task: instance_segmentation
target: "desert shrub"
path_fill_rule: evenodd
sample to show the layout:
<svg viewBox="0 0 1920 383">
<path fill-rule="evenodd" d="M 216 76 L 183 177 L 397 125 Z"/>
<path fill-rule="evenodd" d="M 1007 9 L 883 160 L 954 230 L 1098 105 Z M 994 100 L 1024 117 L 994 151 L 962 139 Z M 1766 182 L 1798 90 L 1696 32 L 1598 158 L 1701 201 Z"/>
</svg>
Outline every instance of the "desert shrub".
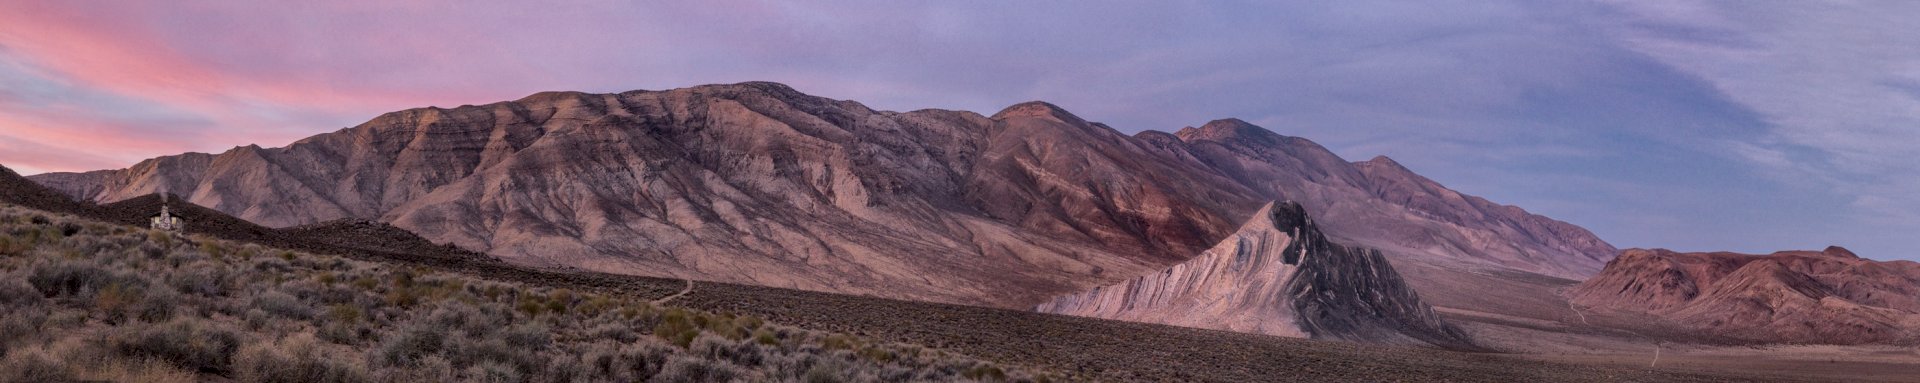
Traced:
<svg viewBox="0 0 1920 383">
<path fill-rule="evenodd" d="M 95 294 L 93 301 L 95 310 L 103 315 L 103 319 L 108 323 L 120 323 L 128 319 L 135 318 L 148 322 L 159 322 L 172 318 L 176 306 L 177 294 L 163 286 L 141 286 L 121 281 L 109 282 Z"/>
<path fill-rule="evenodd" d="M 885 363 L 892 362 L 898 358 L 898 355 L 891 350 L 884 347 L 868 346 L 860 349 L 856 354 L 861 357 L 870 360 L 881 363 Z"/>
<path fill-rule="evenodd" d="M 354 288 L 363 291 L 373 291 L 379 284 L 378 280 L 370 277 L 365 277 L 363 276 L 355 279 L 351 284 Z"/>
<path fill-rule="evenodd" d="M 234 361 L 236 378 L 240 381 L 266 383 L 293 383 L 310 382 L 321 383 L 344 382 L 362 382 L 370 380 L 366 368 L 350 355 L 342 355 L 324 352 L 312 336 L 300 334 L 276 342 L 251 345 L 239 352 Z"/>
<path fill-rule="evenodd" d="M 175 236 L 169 232 L 161 230 L 149 230 L 147 233 L 147 242 L 155 245 L 162 250 L 172 248 L 175 242 Z"/>
<path fill-rule="evenodd" d="M 125 329 L 106 340 L 108 348 L 119 354 L 132 357 L 153 358 L 166 361 L 178 367 L 201 372 L 220 373 L 228 371 L 231 365 L 231 359 L 238 347 L 238 335 L 233 331 L 216 327 L 199 319 L 183 318 L 158 325 L 153 325 L 137 328 Z"/>
<path fill-rule="evenodd" d="M 489 284 L 479 291 L 480 295 L 491 301 L 496 301 L 506 293 L 506 289 L 499 285 L 495 284 Z"/>
<path fill-rule="evenodd" d="M 550 360 L 533 350 L 516 347 L 499 338 L 478 339 L 462 337 L 456 337 L 445 349 L 448 358 L 456 366 L 472 366 L 493 363 L 511 367 L 523 373 L 539 372 Z"/>
<path fill-rule="evenodd" d="M 316 334 L 319 339 L 338 344 L 347 345 L 357 345 L 371 336 L 372 330 L 356 323 L 334 322 L 328 322 L 318 327 Z"/>
<path fill-rule="evenodd" d="M 428 323 L 450 329 L 460 330 L 471 334 L 490 333 L 508 327 L 512 320 L 511 314 L 507 312 L 505 308 L 498 305 L 486 305 L 448 304 L 437 307 L 422 320 Z"/>
<path fill-rule="evenodd" d="M 279 286 L 279 290 L 305 301 L 315 301 L 328 304 L 332 304 L 352 301 L 359 296 L 358 292 L 332 287 L 311 279 L 294 279 L 283 283 Z"/>
<path fill-rule="evenodd" d="M 449 336 L 446 329 L 422 322 L 410 322 L 407 326 L 382 342 L 375 351 L 377 357 L 379 361 L 388 365 L 396 365 L 403 366 L 415 363 L 425 357 L 441 353 L 448 341 Z"/>
<path fill-rule="evenodd" d="M 291 271 L 292 267 L 287 260 L 279 258 L 257 258 L 253 260 L 253 269 L 257 271 L 268 273 L 268 275 L 276 275 L 286 273 Z"/>
<path fill-rule="evenodd" d="M 740 368 L 724 361 L 713 361 L 697 357 L 685 355 L 675 355 L 667 359 L 661 370 L 651 381 L 662 382 L 717 382 L 744 379 L 747 374 Z"/>
<path fill-rule="evenodd" d="M 676 308 L 669 310 L 661 316 L 659 322 L 653 329 L 653 335 L 683 348 L 688 347 L 701 330 L 695 322 L 695 315 L 685 310 Z"/>
<path fill-rule="evenodd" d="M 585 331 L 589 339 L 608 339 L 617 341 L 623 343 L 631 343 L 638 340 L 639 336 L 630 326 L 622 324 L 601 324 Z"/>
<path fill-rule="evenodd" d="M 278 290 L 270 290 L 255 296 L 252 301 L 251 306 L 267 313 L 286 318 L 300 320 L 309 320 L 314 316 L 313 309 L 296 297 Z"/>
<path fill-rule="evenodd" d="M 813 364 L 801 375 L 799 380 L 811 383 L 867 382 L 881 381 L 878 377 L 872 375 L 870 370 L 843 359 L 826 358 Z"/>
<path fill-rule="evenodd" d="M 822 339 L 821 346 L 828 350 L 851 350 L 858 346 L 857 339 L 845 334 L 831 334 Z"/>
<path fill-rule="evenodd" d="M 579 352 L 580 368 L 584 370 L 579 376 L 586 380 L 613 381 L 642 381 L 658 373 L 668 356 L 673 354 L 675 350 L 656 341 L 644 341 L 637 344 L 617 342 L 600 341 L 583 346 Z"/>
<path fill-rule="evenodd" d="M 402 307 L 403 308 L 415 306 L 420 302 L 420 295 L 414 288 L 408 287 L 397 287 L 387 292 L 384 297 L 385 303 L 390 306 Z"/>
<path fill-rule="evenodd" d="M 11 352 L 6 355 L 4 359 L 0 359 L 0 381 L 9 382 L 77 382 L 61 359 L 52 357 L 40 352 Z"/>
<path fill-rule="evenodd" d="M 525 314 L 530 317 L 536 317 L 546 312 L 548 307 L 542 298 L 534 295 L 524 295 L 519 298 L 515 306 L 517 310 Z"/>
<path fill-rule="evenodd" d="M 327 307 L 326 316 L 330 322 L 351 324 L 358 323 L 366 318 L 365 312 L 358 306 L 350 304 L 336 304 Z"/>
<path fill-rule="evenodd" d="M 10 234 L 4 233 L 0 233 L 0 256 L 8 256 L 25 254 L 27 250 L 32 248 L 33 244 L 23 239 L 16 238 Z"/>
<path fill-rule="evenodd" d="M 708 333 L 703 333 L 694 340 L 689 348 L 689 353 L 712 360 L 722 360 L 746 367 L 756 367 L 765 363 L 769 352 L 767 348 L 754 342 L 736 341 Z"/>
<path fill-rule="evenodd" d="M 759 318 L 677 308 L 659 308 L 634 298 L 474 278 L 412 266 L 345 260 L 337 256 L 300 254 L 202 237 L 161 236 L 121 226 L 68 228 L 60 218 L 40 227 L 0 226 L 0 237 L 26 244 L 28 257 L 0 257 L 0 359 L 0 381 L 189 381 L 213 374 L 239 381 L 801 381 L 931 381 L 1027 379 L 1027 375 L 956 355 L 926 354 L 917 347 L 879 343 L 861 337 L 767 324 Z M 114 327 L 97 334 L 89 331 L 103 314 Z M 251 334 L 239 335 L 239 326 L 209 320 L 237 318 Z M 277 339 L 239 346 L 245 339 Z M 16 210 L 0 206 L 0 216 Z"/>
<path fill-rule="evenodd" d="M 0 308 L 11 310 L 33 307 L 38 307 L 45 303 L 45 299 L 41 292 L 32 285 L 12 275 L 0 276 Z"/>
<path fill-rule="evenodd" d="M 514 366 L 494 361 L 483 361 L 467 368 L 466 373 L 469 380 L 477 382 L 501 383 L 510 382 L 521 382 L 526 380 L 522 371 Z"/>
<path fill-rule="evenodd" d="M 611 298 L 605 295 L 593 295 L 580 304 L 577 311 L 582 314 L 589 317 L 596 316 L 617 305 Z"/>
<path fill-rule="evenodd" d="M 551 334 L 553 329 L 548 324 L 536 322 L 536 323 L 517 324 L 510 327 L 504 332 L 504 339 L 509 345 L 518 348 L 537 350 L 547 348 L 552 342 Z"/>
<path fill-rule="evenodd" d="M 146 292 L 130 314 L 135 315 L 142 321 L 151 322 L 161 322 L 169 320 L 174 317 L 181 298 L 177 292 L 163 286 L 153 286 Z"/>
<path fill-rule="evenodd" d="M 48 264 L 43 264 L 33 267 L 27 281 L 44 295 L 51 297 L 68 297 L 90 292 L 120 279 L 110 271 L 90 262 L 76 261 L 61 261 Z"/>
<path fill-rule="evenodd" d="M 4 355 L 6 349 L 16 343 L 39 333 L 48 320 L 47 308 L 42 307 L 11 308 L 4 316 L 0 316 L 0 355 Z"/>
<path fill-rule="evenodd" d="M 95 294 L 94 309 L 106 313 L 108 323 L 118 322 L 128 308 L 136 304 L 144 297 L 138 289 L 130 288 L 123 283 L 114 282 L 106 285 Z"/>
<path fill-rule="evenodd" d="M 769 346 L 778 347 L 784 343 L 781 340 L 773 330 L 765 328 L 762 328 L 754 331 L 753 340 L 756 343 Z"/>
<path fill-rule="evenodd" d="M 228 250 L 225 245 L 217 241 L 204 237 L 196 237 L 199 243 L 199 248 L 202 253 L 215 259 L 220 259 L 225 258 L 228 254 Z"/>
<path fill-rule="evenodd" d="M 978 381 L 1007 381 L 1007 375 L 1004 370 L 996 366 L 985 363 L 978 363 L 964 371 L 961 375 L 968 379 Z"/>
<path fill-rule="evenodd" d="M 171 274 L 167 280 L 168 284 L 183 293 L 211 297 L 220 297 L 227 295 L 227 284 L 231 276 L 231 271 L 225 267 L 208 262 L 193 262 Z"/>
</svg>

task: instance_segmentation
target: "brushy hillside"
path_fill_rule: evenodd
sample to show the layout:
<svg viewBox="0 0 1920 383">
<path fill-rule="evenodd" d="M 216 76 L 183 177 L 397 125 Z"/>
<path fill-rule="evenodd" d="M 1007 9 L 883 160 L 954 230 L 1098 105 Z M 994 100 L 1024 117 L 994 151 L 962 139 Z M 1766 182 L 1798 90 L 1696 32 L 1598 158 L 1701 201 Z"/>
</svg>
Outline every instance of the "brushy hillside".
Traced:
<svg viewBox="0 0 1920 383">
<path fill-rule="evenodd" d="M 643 381 L 1047 381 L 1047 376 L 921 347 L 769 323 L 754 317 L 657 306 L 632 298 L 490 280 L 406 265 L 371 262 L 153 231 L 0 204 L 0 382 L 122 381 L 127 382 L 184 382 L 229 379 L 242 382 Z"/>
</svg>

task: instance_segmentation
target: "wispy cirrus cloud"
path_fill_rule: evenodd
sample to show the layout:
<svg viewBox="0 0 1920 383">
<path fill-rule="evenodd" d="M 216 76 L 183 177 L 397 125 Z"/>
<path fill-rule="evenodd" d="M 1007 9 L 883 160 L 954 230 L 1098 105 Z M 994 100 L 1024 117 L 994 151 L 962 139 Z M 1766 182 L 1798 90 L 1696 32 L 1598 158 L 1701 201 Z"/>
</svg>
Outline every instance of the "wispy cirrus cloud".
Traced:
<svg viewBox="0 0 1920 383">
<path fill-rule="evenodd" d="M 1920 34 L 1908 25 L 1908 15 L 1920 13 L 1920 4 L 1897 2 L 1867 3 L 1783 2 L 1757 7 L 1721 2 L 1677 1 L 1648 3 L 1624 2 L 1617 4 L 1628 17 L 1612 30 L 1632 47 L 1712 83 L 1731 98 L 1763 114 L 1768 128 L 1763 136 L 1729 144 L 1732 154 L 1751 162 L 1780 181 L 1825 189 L 1848 200 L 1848 218 L 1877 228 L 1857 231 L 1854 236 L 1872 241 L 1897 241 L 1920 229 L 1920 181 L 1920 171 L 1913 159 L 1920 156 L 1920 95 Z"/>
</svg>

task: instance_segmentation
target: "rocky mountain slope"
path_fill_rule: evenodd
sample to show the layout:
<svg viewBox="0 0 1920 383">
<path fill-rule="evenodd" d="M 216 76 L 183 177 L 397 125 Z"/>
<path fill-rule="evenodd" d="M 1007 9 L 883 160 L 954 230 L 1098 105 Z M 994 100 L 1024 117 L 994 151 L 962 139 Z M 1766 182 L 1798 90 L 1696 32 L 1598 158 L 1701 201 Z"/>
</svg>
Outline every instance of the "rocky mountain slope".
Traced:
<svg viewBox="0 0 1920 383">
<path fill-rule="evenodd" d="M 1058 295 L 1143 274 L 1187 259 L 1226 235 L 1266 200 L 1294 199 L 1319 212 L 1334 238 L 1383 249 L 1393 255 L 1560 275 L 1591 274 L 1614 249 L 1580 228 L 1454 192 L 1382 159 L 1353 164 L 1304 139 L 1284 136 L 1232 119 L 1170 133 L 1149 131 L 1130 136 L 1041 102 L 1022 103 L 990 116 L 957 110 L 875 111 L 855 102 L 814 97 L 771 82 L 611 94 L 551 92 L 489 105 L 414 109 L 389 113 L 355 127 L 304 139 L 282 148 L 241 147 L 218 154 L 192 153 L 146 160 L 127 169 L 34 175 L 34 180 L 82 199 L 108 202 L 165 190 L 265 226 L 286 227 L 347 218 L 383 221 L 438 242 L 479 250 L 515 263 L 1009 307 L 1027 307 Z"/>
<path fill-rule="evenodd" d="M 1459 193 L 1417 174 L 1385 156 L 1351 164 L 1310 140 L 1280 135 L 1236 119 L 1225 119 L 1175 132 L 1187 151 L 1211 168 L 1275 200 L 1295 200 L 1318 212 L 1328 233 L 1341 240 L 1386 251 L 1391 254 L 1415 255 L 1423 258 L 1490 264 L 1559 277 L 1582 278 L 1598 271 L 1616 249 L 1581 227 L 1529 213 L 1517 207 L 1496 204 L 1481 198 Z M 1156 132 L 1145 132 L 1138 136 L 1151 137 Z"/>
<path fill-rule="evenodd" d="M 284 248 L 368 258 L 403 260 L 447 268 L 480 268 L 490 271 L 502 270 L 506 265 L 487 255 L 444 244 L 435 244 L 410 232 L 382 223 L 341 220 L 290 228 L 270 228 L 230 216 L 226 213 L 159 194 L 143 195 L 103 205 L 74 200 L 25 178 L 8 168 L 0 165 L 0 202 L 48 212 L 65 214 L 117 224 L 146 228 L 150 216 L 167 206 L 173 215 L 186 221 L 185 233 Z"/>
<path fill-rule="evenodd" d="M 1841 247 L 1830 247 L 1822 251 L 1788 251 L 1765 255 L 1729 253 L 1679 253 L 1662 249 L 1629 249 L 1609 263 L 1605 271 L 1569 291 L 1574 303 L 1587 308 L 1649 314 L 1704 333 L 1759 342 L 1827 343 L 1911 343 L 1920 339 L 1920 264 L 1909 261 L 1880 262 L 1862 258 Z"/>
<path fill-rule="evenodd" d="M 1457 348 L 1473 347 L 1465 333 L 1443 321 L 1401 278 L 1378 250 L 1345 246 L 1330 242 L 1299 203 L 1289 202 L 1268 205 L 1219 244 L 1185 263 L 1119 283 L 1057 298 L 1036 308 L 1042 312 L 1294 337 L 1385 343 L 1429 344 Z"/>
</svg>

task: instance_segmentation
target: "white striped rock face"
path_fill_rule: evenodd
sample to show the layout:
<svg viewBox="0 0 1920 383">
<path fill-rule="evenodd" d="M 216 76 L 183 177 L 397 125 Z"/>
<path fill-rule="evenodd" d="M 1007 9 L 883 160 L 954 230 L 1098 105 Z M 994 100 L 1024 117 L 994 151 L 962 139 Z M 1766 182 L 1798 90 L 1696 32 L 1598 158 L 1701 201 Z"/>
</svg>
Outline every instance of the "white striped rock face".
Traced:
<svg viewBox="0 0 1920 383">
<path fill-rule="evenodd" d="M 1036 308 L 1042 312 L 1292 337 L 1384 343 L 1423 344 L 1462 348 L 1473 346 L 1464 333 L 1446 323 L 1408 287 L 1377 250 L 1349 247 L 1328 242 L 1300 205 L 1290 202 L 1265 206 L 1232 235 L 1194 259 L 1157 272 L 1078 294 L 1061 296 Z"/>
</svg>

